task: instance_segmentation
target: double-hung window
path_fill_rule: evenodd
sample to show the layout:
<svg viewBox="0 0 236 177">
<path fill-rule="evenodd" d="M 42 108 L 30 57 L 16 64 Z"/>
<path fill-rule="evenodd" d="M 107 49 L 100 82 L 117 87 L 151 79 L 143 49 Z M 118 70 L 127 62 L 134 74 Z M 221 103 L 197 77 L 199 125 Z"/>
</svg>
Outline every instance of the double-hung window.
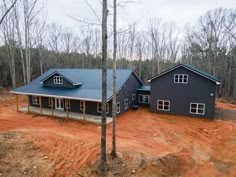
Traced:
<svg viewBox="0 0 236 177">
<path fill-rule="evenodd" d="M 120 102 L 118 102 L 117 105 L 117 113 L 120 113 Z"/>
<path fill-rule="evenodd" d="M 128 109 L 128 99 L 125 99 L 125 101 L 124 108 L 127 109 Z"/>
<path fill-rule="evenodd" d="M 148 104 L 149 104 L 150 100 L 149 102 L 150 99 L 150 96 L 149 95 L 145 95 L 139 94 L 138 101 L 139 103 Z"/>
<path fill-rule="evenodd" d="M 70 100 L 68 99 L 66 100 L 65 101 L 65 108 L 70 109 Z"/>
<path fill-rule="evenodd" d="M 63 76 L 54 76 L 54 84 L 63 84 Z"/>
<path fill-rule="evenodd" d="M 52 100 L 53 102 L 52 98 L 49 97 L 48 100 L 48 106 L 51 107 L 52 107 L 53 103 Z"/>
<path fill-rule="evenodd" d="M 132 94 L 132 99 L 133 101 L 136 100 L 136 94 Z"/>
<path fill-rule="evenodd" d="M 205 113 L 205 104 L 201 103 L 190 103 L 190 112 L 191 114 L 195 114 L 204 115 Z"/>
<path fill-rule="evenodd" d="M 39 97 L 37 96 L 32 96 L 32 104 L 35 105 L 39 105 L 40 103 Z"/>
<path fill-rule="evenodd" d="M 102 111 L 102 103 L 97 103 L 97 112 L 101 113 Z M 106 112 L 108 115 L 109 111 L 109 104 L 107 102 L 106 107 Z"/>
<path fill-rule="evenodd" d="M 168 111 L 170 111 L 170 101 L 168 100 L 157 100 L 157 110 Z"/>
<path fill-rule="evenodd" d="M 83 111 L 84 109 L 84 102 L 82 101 L 80 101 L 80 110 Z"/>
</svg>

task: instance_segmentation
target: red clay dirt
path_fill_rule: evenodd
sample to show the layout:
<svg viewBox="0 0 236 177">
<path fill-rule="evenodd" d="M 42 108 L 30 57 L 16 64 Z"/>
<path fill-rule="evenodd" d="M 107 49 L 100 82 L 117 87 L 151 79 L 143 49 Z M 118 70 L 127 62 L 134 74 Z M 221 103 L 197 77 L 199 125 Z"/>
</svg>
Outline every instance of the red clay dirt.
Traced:
<svg viewBox="0 0 236 177">
<path fill-rule="evenodd" d="M 205 120 L 197 118 L 193 118 L 177 116 L 163 115 L 149 112 L 147 108 L 141 108 L 136 111 L 128 111 L 117 119 L 117 143 L 118 159 L 114 162 L 109 158 L 108 166 L 109 170 L 106 174 L 100 174 L 97 169 L 99 159 L 100 147 L 100 126 L 84 122 L 80 122 L 71 120 L 53 118 L 46 116 L 17 112 L 15 109 L 15 98 L 9 95 L 0 101 L 0 153 L 0 172 L 2 176 L 39 176 L 105 176 L 197 176 L 202 177 L 207 176 L 223 176 L 232 177 L 236 176 L 236 123 L 219 120 Z M 111 132 L 112 124 L 107 125 L 107 148 L 109 154 L 111 146 Z M 26 104 L 26 100 L 20 96 L 20 105 Z M 22 159 L 15 164 L 9 154 L 17 159 Z M 19 146 L 21 142 L 19 151 L 14 150 L 10 151 L 8 150 Z M 34 170 L 36 165 L 38 170 L 36 174 Z M 35 157 L 26 154 L 35 154 Z M 35 163 L 28 163 L 32 160 Z M 24 160 L 20 155 L 23 154 Z M 216 106 L 222 106 L 222 103 Z"/>
</svg>

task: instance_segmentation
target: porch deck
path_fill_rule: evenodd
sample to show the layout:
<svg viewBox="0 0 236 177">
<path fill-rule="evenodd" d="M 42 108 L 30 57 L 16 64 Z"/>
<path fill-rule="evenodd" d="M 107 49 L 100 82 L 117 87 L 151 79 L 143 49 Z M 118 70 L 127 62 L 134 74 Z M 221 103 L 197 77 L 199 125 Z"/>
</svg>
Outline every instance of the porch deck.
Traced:
<svg viewBox="0 0 236 177">
<path fill-rule="evenodd" d="M 68 116 L 71 120 L 72 119 L 83 121 L 86 121 L 97 124 L 101 124 L 101 116 L 99 116 L 88 114 L 85 115 L 85 120 L 82 113 L 68 112 Z M 67 112 L 65 111 L 57 110 L 53 110 L 53 116 L 56 117 L 67 118 Z M 28 112 L 33 113 L 40 114 L 40 108 L 38 107 L 30 106 L 30 111 Z M 42 115 L 45 115 L 52 116 L 52 112 L 51 109 L 43 108 L 42 109 Z M 26 112 L 28 111 L 28 107 L 22 107 L 18 109 L 20 110 L 18 111 L 22 112 Z M 112 122 L 112 118 L 111 117 L 107 117 L 107 124 L 108 124 Z"/>
</svg>

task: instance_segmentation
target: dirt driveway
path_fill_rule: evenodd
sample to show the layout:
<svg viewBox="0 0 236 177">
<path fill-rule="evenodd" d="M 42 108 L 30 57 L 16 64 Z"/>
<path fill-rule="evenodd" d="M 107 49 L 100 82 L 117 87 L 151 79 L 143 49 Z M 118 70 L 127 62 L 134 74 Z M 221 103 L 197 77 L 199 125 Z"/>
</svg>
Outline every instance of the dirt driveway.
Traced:
<svg viewBox="0 0 236 177">
<path fill-rule="evenodd" d="M 136 111 L 129 111 L 118 118 L 117 123 L 117 148 L 120 161 L 115 164 L 120 167 L 112 169 L 113 161 L 109 161 L 110 170 L 107 176 L 197 176 L 202 177 L 207 176 L 236 176 L 236 123 L 228 121 L 218 120 L 212 121 L 194 118 L 164 115 L 149 112 L 148 109 L 143 108 Z M 100 149 L 100 126 L 91 124 L 24 113 L 19 113 L 15 111 L 14 98 L 8 97 L 0 102 L 0 175 L 8 177 L 12 176 L 61 176 L 99 176 L 94 165 L 99 157 Z M 107 146 L 109 154 L 111 144 L 111 123 L 107 127 Z M 22 98 L 21 103 L 25 102 Z"/>
</svg>

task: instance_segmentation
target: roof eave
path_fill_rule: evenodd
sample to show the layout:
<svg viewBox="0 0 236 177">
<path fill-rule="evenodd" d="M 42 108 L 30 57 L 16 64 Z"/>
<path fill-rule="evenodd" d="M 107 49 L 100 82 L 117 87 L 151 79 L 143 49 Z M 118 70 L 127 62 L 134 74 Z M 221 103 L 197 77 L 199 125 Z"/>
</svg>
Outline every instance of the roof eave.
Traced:
<svg viewBox="0 0 236 177">
<path fill-rule="evenodd" d="M 10 91 L 10 93 L 15 94 L 25 95 L 40 96 L 47 97 L 60 98 L 64 98 L 76 100 L 82 100 L 96 102 L 100 102 L 103 100 L 97 99 L 91 99 L 87 98 L 73 97 L 66 96 L 54 95 L 42 94 L 36 93 L 24 92 Z"/>
<path fill-rule="evenodd" d="M 182 66 L 183 67 L 186 69 L 187 69 L 193 72 L 206 78 L 214 82 L 218 85 L 222 84 L 218 81 L 209 77 L 207 77 L 207 76 L 200 73 L 184 65 L 180 64 L 181 65 L 178 65 L 170 69 L 169 70 L 159 74 L 160 75 L 157 75 L 147 80 L 147 82 L 151 82 L 152 80 L 157 78 L 161 76 L 174 70 Z"/>
</svg>

